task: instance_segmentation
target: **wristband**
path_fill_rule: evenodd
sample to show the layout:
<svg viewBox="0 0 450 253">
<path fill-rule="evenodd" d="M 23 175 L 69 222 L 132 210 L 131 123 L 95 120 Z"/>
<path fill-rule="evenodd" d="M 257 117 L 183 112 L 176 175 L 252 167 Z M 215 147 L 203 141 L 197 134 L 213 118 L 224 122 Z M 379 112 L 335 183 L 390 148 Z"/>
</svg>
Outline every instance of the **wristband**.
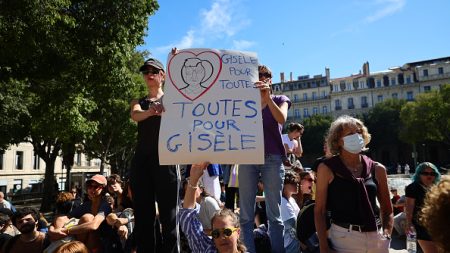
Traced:
<svg viewBox="0 0 450 253">
<path fill-rule="evenodd" d="M 190 182 L 190 180 L 187 181 L 189 187 L 193 189 L 198 189 L 198 184 L 195 186 L 193 186 Z"/>
</svg>

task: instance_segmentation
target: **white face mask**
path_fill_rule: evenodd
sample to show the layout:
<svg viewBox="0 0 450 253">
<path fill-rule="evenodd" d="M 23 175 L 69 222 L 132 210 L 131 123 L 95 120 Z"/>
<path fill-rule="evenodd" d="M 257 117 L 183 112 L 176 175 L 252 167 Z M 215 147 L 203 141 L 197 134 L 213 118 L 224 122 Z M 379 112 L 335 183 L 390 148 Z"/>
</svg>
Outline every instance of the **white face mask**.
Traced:
<svg viewBox="0 0 450 253">
<path fill-rule="evenodd" d="M 364 140 L 361 134 L 356 133 L 354 134 L 343 137 L 343 139 L 344 143 L 343 148 L 347 151 L 354 154 L 359 154 L 364 146 Z"/>
</svg>

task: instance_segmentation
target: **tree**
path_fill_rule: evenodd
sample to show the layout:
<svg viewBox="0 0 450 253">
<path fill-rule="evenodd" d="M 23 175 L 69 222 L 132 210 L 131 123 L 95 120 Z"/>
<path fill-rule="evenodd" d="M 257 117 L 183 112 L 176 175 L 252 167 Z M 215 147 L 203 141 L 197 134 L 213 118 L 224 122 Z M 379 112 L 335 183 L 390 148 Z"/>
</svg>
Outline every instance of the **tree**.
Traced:
<svg viewBox="0 0 450 253">
<path fill-rule="evenodd" d="M 406 142 L 414 144 L 419 142 L 423 142 L 429 140 L 443 142 L 447 145 L 450 145 L 450 83 L 442 86 L 440 91 L 433 91 L 428 93 L 424 93 L 417 96 L 415 101 L 407 103 L 402 109 L 400 116 L 404 126 L 401 133 L 400 138 Z"/>
<path fill-rule="evenodd" d="M 302 123 L 305 128 L 304 133 L 301 139 L 304 151 L 306 163 L 311 165 L 315 158 L 319 157 L 323 155 L 323 145 L 325 136 L 333 120 L 330 116 L 316 115 L 303 119 L 305 120 Z"/>
<path fill-rule="evenodd" d="M 7 123 L 13 128 L 24 129 L 22 136 L 33 144 L 35 151 L 46 163 L 44 186 L 44 197 L 41 207 L 42 212 L 50 210 L 54 191 L 54 162 L 64 145 L 73 145 L 97 132 L 99 123 L 90 116 L 98 106 L 95 92 L 99 90 L 104 93 L 106 89 L 95 89 L 100 86 L 108 87 L 111 80 L 115 80 L 112 84 L 125 87 L 130 79 L 126 66 L 136 46 L 142 43 L 149 16 L 158 8 L 156 1 L 134 1 L 104 0 L 87 2 L 83 1 L 58 0 L 46 1 L 17 1 L 0 1 L 0 56 L 0 83 L 2 88 L 12 83 L 22 83 L 25 87 L 22 92 L 10 92 L 13 96 L 9 99 L 19 103 L 26 98 L 33 99 L 20 115 L 26 116 L 16 120 L 12 117 Z M 8 103 L 5 107 L 9 115 L 13 115 L 14 111 Z M 16 140 L 15 135 L 7 139 Z M 30 119 L 26 121 L 28 114 Z"/>
</svg>

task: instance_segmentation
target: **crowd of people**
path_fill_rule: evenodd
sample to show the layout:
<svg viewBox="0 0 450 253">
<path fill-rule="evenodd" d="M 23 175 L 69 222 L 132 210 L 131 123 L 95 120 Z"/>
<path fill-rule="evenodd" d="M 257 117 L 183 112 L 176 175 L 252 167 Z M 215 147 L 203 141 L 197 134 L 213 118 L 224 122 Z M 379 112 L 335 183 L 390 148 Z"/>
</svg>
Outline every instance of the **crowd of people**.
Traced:
<svg viewBox="0 0 450 253">
<path fill-rule="evenodd" d="M 442 176 L 434 164 L 426 162 L 418 165 L 412 178 L 412 183 L 405 188 L 406 195 L 402 203 L 396 189 L 388 188 L 386 167 L 364 155 L 372 136 L 361 120 L 346 115 L 338 117 L 331 125 L 324 141 L 324 156 L 318 159 L 312 170 L 304 170 L 299 160 L 303 153 L 301 138 L 305 130 L 300 123 L 290 123 L 282 134 L 291 102 L 287 96 L 271 94 L 272 71 L 265 65 L 258 66 L 259 80 L 254 85 L 260 91 L 263 123 L 265 160 L 264 164 L 210 164 L 206 162 L 190 165 L 185 175 L 181 176 L 176 166 L 164 166 L 159 164 L 158 144 L 161 116 L 165 112 L 162 102 L 164 81 L 166 76 L 163 63 L 151 57 L 139 68 L 147 86 L 148 95 L 131 102 L 131 117 L 138 125 L 138 142 L 128 181 L 115 174 L 109 176 L 95 175 L 85 182 L 86 198 L 82 200 L 76 188 L 57 194 L 53 223 L 46 225 L 37 209 L 28 207 L 16 209 L 0 195 L 0 253 L 82 253 L 215 252 L 277 252 L 323 252 L 388 252 L 396 216 L 403 215 L 406 224 L 395 228 L 406 233 L 416 232 L 419 245 L 425 253 L 449 250 L 450 177 Z M 180 177 L 185 178 L 180 188 Z"/>
</svg>

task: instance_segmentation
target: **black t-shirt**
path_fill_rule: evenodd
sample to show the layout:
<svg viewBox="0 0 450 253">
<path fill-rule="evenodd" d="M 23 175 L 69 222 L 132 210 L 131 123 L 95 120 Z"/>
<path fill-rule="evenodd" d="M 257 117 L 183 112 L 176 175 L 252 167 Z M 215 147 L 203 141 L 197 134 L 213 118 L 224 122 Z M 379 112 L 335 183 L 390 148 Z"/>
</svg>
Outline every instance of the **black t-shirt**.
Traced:
<svg viewBox="0 0 450 253">
<path fill-rule="evenodd" d="M 417 225 L 418 223 L 418 214 L 421 210 L 423 206 L 427 190 L 427 188 L 423 185 L 417 182 L 414 182 L 410 184 L 405 188 L 405 196 L 409 198 L 415 199 L 415 204 L 413 212 L 413 220 Z"/>
</svg>

